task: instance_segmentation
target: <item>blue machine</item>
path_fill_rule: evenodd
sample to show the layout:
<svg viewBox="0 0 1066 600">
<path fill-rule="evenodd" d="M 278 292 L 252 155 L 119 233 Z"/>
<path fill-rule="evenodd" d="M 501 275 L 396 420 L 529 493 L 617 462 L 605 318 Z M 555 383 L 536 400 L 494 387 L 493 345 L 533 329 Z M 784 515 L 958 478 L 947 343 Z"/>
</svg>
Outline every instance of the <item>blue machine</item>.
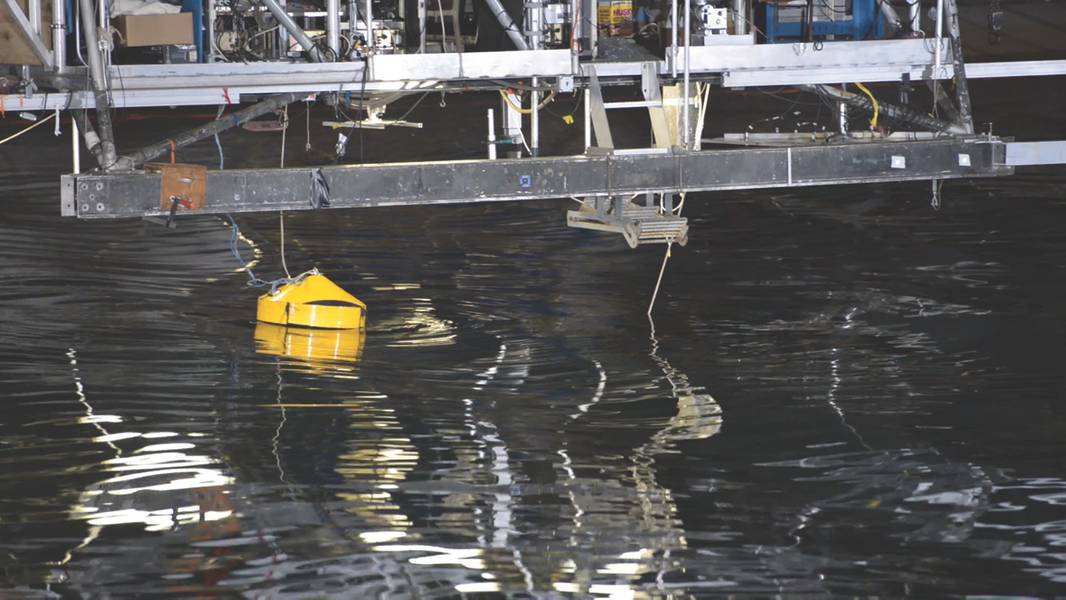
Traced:
<svg viewBox="0 0 1066 600">
<path fill-rule="evenodd" d="M 831 13 L 834 20 L 815 20 L 812 24 L 813 33 L 812 37 L 817 40 L 822 40 L 831 35 L 836 39 L 844 38 L 854 40 L 883 37 L 884 31 L 884 21 L 877 6 L 877 0 L 852 0 L 851 14 Z M 769 43 L 796 41 L 803 39 L 806 22 L 780 22 L 781 11 L 786 8 L 794 11 L 809 5 L 804 2 L 792 6 L 782 7 L 775 4 L 766 4 L 766 36 Z M 812 6 L 817 6 L 825 0 L 815 0 Z"/>
</svg>

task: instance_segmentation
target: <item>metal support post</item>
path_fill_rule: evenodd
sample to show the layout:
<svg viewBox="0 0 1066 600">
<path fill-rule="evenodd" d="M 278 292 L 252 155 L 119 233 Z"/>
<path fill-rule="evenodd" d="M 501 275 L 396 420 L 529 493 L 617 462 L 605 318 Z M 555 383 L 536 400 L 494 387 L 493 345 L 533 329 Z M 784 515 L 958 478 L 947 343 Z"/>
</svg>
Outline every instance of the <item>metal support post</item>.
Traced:
<svg viewBox="0 0 1066 600">
<path fill-rule="evenodd" d="M 747 0 L 733 0 L 733 19 L 734 29 L 733 33 L 736 35 L 743 35 L 746 31 L 746 25 L 747 17 L 746 12 L 747 4 Z"/>
<path fill-rule="evenodd" d="M 365 0 L 365 13 L 363 16 L 365 20 L 366 34 L 366 41 L 368 48 L 371 52 L 375 46 L 372 5 L 372 0 Z"/>
<path fill-rule="evenodd" d="M 41 0 L 28 0 L 28 17 L 32 33 L 38 37 L 40 36 L 41 30 Z"/>
<path fill-rule="evenodd" d="M 100 150 L 100 167 L 106 170 L 114 166 L 117 156 L 113 133 L 108 95 L 107 72 L 104 63 L 104 51 L 97 36 L 97 32 L 91 0 L 79 0 L 80 10 L 88 57 L 90 76 L 90 82 L 93 89 L 97 120 L 99 128 Z"/>
<path fill-rule="evenodd" d="M 936 11 L 935 36 L 935 48 L 936 52 L 935 61 L 934 78 L 939 80 L 942 62 L 943 21 L 943 13 L 944 15 L 943 4 L 944 0 L 937 0 Z"/>
<path fill-rule="evenodd" d="M 539 110 L 540 92 L 535 89 L 530 93 L 531 103 L 531 137 L 530 141 L 531 151 L 531 155 L 535 157 L 539 156 L 540 126 Z M 538 84 L 538 77 L 532 77 L 531 82 L 534 89 Z"/>
<path fill-rule="evenodd" d="M 419 36 L 419 53 L 426 53 L 427 35 L 426 27 L 427 23 L 427 13 L 426 0 L 418 0 Z"/>
<path fill-rule="evenodd" d="M 340 54 L 340 0 L 326 0 L 326 22 L 327 44 L 332 53 L 335 60 L 339 60 Z"/>
<path fill-rule="evenodd" d="M 908 15 L 911 31 L 916 34 L 922 31 L 921 28 L 921 0 L 915 0 L 908 4 Z"/>
<path fill-rule="evenodd" d="M 973 122 L 971 101 L 969 92 L 962 46 L 957 4 L 957 0 L 947 0 L 948 4 L 947 11 L 947 18 L 952 47 L 952 55 L 954 75 L 954 84 L 959 114 L 959 125 L 963 128 L 966 134 L 973 134 L 975 130 Z"/>
<path fill-rule="evenodd" d="M 283 7 L 275 0 L 259 0 L 267 8 L 282 28 L 291 35 L 306 52 L 311 60 L 317 62 L 326 62 L 320 51 L 309 37 L 295 22 L 287 13 Z"/>
<path fill-rule="evenodd" d="M 847 104 L 842 100 L 837 102 L 838 122 L 838 129 L 840 134 L 845 134 L 848 132 L 847 109 Z"/>
<path fill-rule="evenodd" d="M 671 58 L 670 62 L 671 68 L 671 76 L 676 79 L 677 75 L 678 43 L 678 33 L 677 35 L 678 19 L 677 13 L 678 7 L 678 0 L 671 0 Z"/>
<path fill-rule="evenodd" d="M 682 120 L 683 128 L 682 145 L 686 150 L 690 149 L 691 137 L 690 125 L 691 115 L 690 62 L 691 28 L 690 16 L 691 10 L 691 0 L 685 0 L 684 19 L 684 41 L 685 45 L 684 54 L 683 95 L 683 107 Z"/>
</svg>

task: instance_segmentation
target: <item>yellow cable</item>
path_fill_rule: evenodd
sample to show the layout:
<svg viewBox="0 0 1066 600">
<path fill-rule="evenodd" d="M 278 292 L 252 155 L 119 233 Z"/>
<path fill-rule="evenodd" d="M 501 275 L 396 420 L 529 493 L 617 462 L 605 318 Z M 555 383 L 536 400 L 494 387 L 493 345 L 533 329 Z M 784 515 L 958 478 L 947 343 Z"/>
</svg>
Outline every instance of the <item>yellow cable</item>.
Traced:
<svg viewBox="0 0 1066 600">
<path fill-rule="evenodd" d="M 510 106 L 513 109 L 521 114 L 531 114 L 534 110 L 520 107 L 515 104 L 508 93 L 503 90 L 498 91 L 503 98 Z M 556 93 L 553 88 L 548 95 L 537 107 L 538 110 L 543 108 L 554 99 Z"/>
<path fill-rule="evenodd" d="M 871 129 L 876 129 L 879 113 L 879 105 L 876 99 L 869 89 L 863 83 L 856 82 L 855 85 L 868 96 L 872 103 L 873 109 L 873 116 L 870 122 Z"/>
<path fill-rule="evenodd" d="M 38 121 L 32 125 L 24 129 L 1 140 L 0 139 L 0 144 L 6 143 L 18 137 L 40 125 L 55 117 L 55 113 L 51 113 L 46 117 Z"/>
</svg>

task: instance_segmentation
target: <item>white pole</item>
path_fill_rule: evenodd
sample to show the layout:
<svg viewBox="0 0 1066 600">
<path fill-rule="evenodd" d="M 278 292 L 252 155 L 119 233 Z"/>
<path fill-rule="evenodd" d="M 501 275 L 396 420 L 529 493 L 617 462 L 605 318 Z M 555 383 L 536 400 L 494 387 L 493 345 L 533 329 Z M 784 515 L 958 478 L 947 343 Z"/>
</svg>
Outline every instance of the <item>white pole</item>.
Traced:
<svg viewBox="0 0 1066 600">
<path fill-rule="evenodd" d="M 488 158 L 491 160 L 495 160 L 497 156 L 495 129 L 494 116 L 494 110 L 490 107 L 487 111 L 488 131 Z"/>
<path fill-rule="evenodd" d="M 586 88 L 584 91 L 584 98 L 583 102 L 584 108 L 584 139 L 585 151 L 587 152 L 591 145 L 591 120 L 590 97 L 590 91 Z"/>
<path fill-rule="evenodd" d="M 331 51 L 334 60 L 339 60 L 340 52 L 340 0 L 326 0 L 327 20 L 326 18 L 327 44 Z"/>
<path fill-rule="evenodd" d="M 71 126 L 72 157 L 73 159 L 73 174 L 80 174 L 80 149 L 79 130 L 76 119 L 72 119 Z"/>
</svg>

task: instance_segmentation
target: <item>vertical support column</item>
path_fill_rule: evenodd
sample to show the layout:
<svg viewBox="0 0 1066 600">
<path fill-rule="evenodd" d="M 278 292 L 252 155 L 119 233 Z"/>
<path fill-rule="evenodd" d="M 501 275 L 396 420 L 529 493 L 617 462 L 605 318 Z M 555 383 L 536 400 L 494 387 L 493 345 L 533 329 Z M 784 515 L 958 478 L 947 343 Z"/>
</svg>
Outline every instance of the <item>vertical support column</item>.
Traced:
<svg viewBox="0 0 1066 600">
<path fill-rule="evenodd" d="M 921 31 L 921 0 L 915 0 L 908 5 L 908 20 L 909 18 L 911 32 L 916 34 Z"/>
<path fill-rule="evenodd" d="M 513 108 L 510 103 L 515 101 L 515 97 L 511 96 L 511 102 L 505 99 L 501 99 L 501 104 L 503 112 L 504 118 L 503 122 L 504 132 L 508 139 L 512 142 L 512 146 L 517 146 L 521 143 L 522 135 L 522 114 Z M 513 150 L 508 152 L 508 156 L 512 158 L 520 158 L 522 154 L 520 150 Z M 504 92 L 509 94 L 511 92 Z"/>
<path fill-rule="evenodd" d="M 678 24 L 678 17 L 677 13 L 678 7 L 678 0 L 671 0 L 671 58 L 670 62 L 671 68 L 671 76 L 676 79 L 677 75 L 678 43 L 678 36 L 677 32 Z"/>
<path fill-rule="evenodd" d="M 66 55 L 66 29 L 65 0 L 53 0 L 52 5 L 52 19 L 51 28 L 52 32 L 53 68 L 58 72 L 64 71 L 66 67 L 65 63 Z"/>
<path fill-rule="evenodd" d="M 935 47 L 936 51 L 934 77 L 935 81 L 939 79 L 942 62 L 943 21 L 944 8 L 943 4 L 944 0 L 937 0 L 936 11 L 935 36 Z"/>
<path fill-rule="evenodd" d="M 494 161 L 497 157 L 495 129 L 495 125 L 494 110 L 490 108 L 487 111 L 488 130 L 487 139 L 487 158 Z"/>
<path fill-rule="evenodd" d="M 540 92 L 534 89 L 530 94 L 531 100 L 530 111 L 531 109 L 531 137 L 530 142 L 531 150 L 531 154 L 534 158 L 539 156 L 539 140 L 540 134 L 539 130 L 540 124 L 539 112 Z M 537 77 L 532 77 L 530 82 L 535 89 L 540 81 Z"/>
<path fill-rule="evenodd" d="M 973 134 L 975 130 L 973 122 L 971 101 L 966 76 L 958 14 L 957 0 L 947 0 L 947 18 L 952 47 L 952 56 L 954 71 L 954 84 L 959 115 L 958 125 L 962 126 L 967 134 Z"/>
<path fill-rule="evenodd" d="M 684 0 L 685 4 L 684 11 L 684 58 L 682 124 L 683 128 L 682 143 L 684 149 L 689 151 L 691 142 L 691 108 L 690 103 L 691 99 L 690 70 L 691 18 L 691 0 Z"/>
<path fill-rule="evenodd" d="M 427 25 L 427 11 L 426 0 L 418 0 L 419 37 L 419 53 L 426 53 L 427 35 L 426 27 Z"/>
<path fill-rule="evenodd" d="M 746 27 L 747 17 L 746 13 L 747 5 L 747 0 L 733 0 L 733 13 L 734 35 L 742 35 L 746 33 Z"/>
<path fill-rule="evenodd" d="M 326 22 L 327 44 L 333 55 L 334 60 L 339 60 L 340 56 L 340 0 L 326 0 Z"/>
</svg>

